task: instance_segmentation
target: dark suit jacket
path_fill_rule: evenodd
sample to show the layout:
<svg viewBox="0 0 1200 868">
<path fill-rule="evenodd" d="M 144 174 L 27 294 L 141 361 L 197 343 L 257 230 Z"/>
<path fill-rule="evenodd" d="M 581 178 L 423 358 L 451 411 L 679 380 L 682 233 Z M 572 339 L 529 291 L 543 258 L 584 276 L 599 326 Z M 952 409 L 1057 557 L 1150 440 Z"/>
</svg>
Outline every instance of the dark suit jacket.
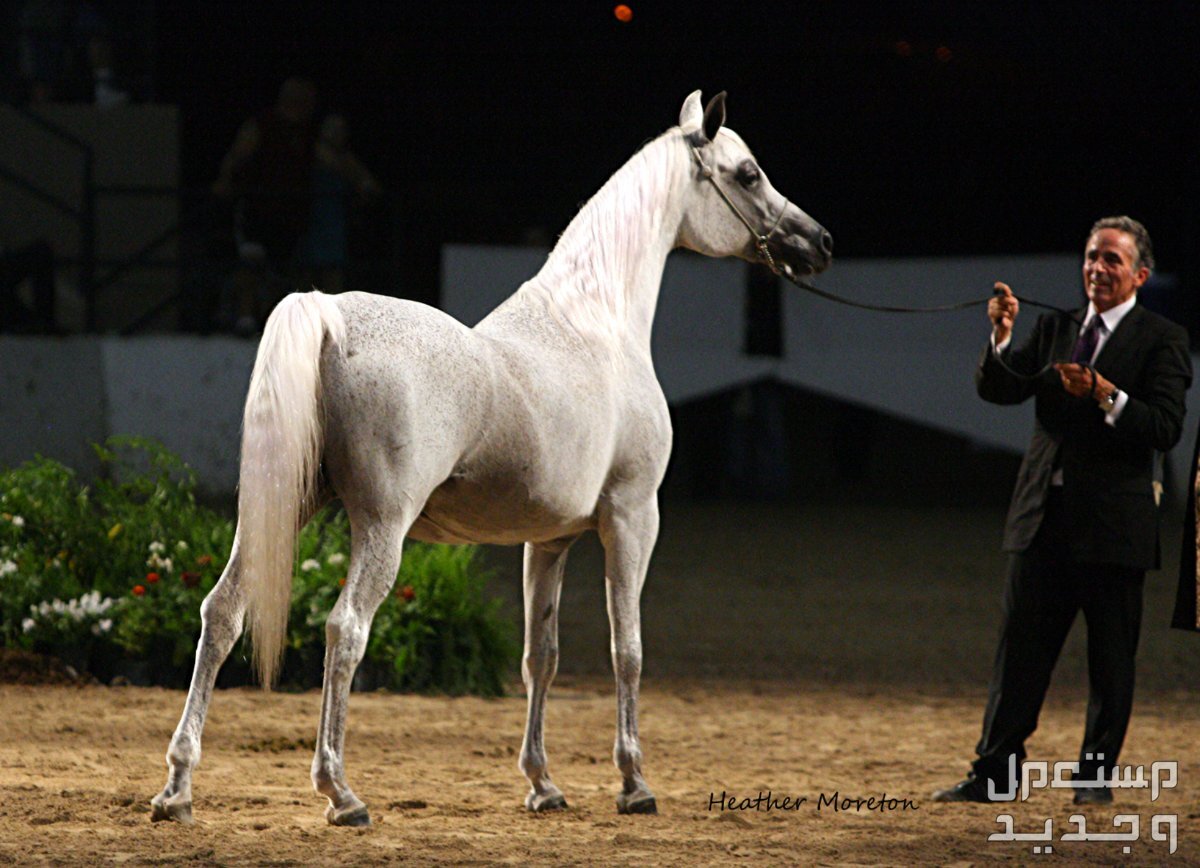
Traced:
<svg viewBox="0 0 1200 868">
<path fill-rule="evenodd" d="M 1190 479 L 1181 545 L 1180 570 L 1172 626 L 1180 629 L 1200 631 L 1198 620 L 1198 605 L 1200 601 L 1200 584 L 1197 571 L 1197 530 L 1196 497 L 1197 469 L 1200 458 L 1200 436 L 1198 436 L 1192 459 Z"/>
<path fill-rule="evenodd" d="M 1023 553 L 1032 542 L 1041 523 L 1056 454 L 1063 470 L 1063 504 L 1071 529 L 1070 553 L 1078 561 L 1153 570 L 1159 563 L 1157 508 L 1152 489 L 1157 453 L 1169 450 L 1180 438 L 1185 408 L 1184 400 L 1192 375 L 1186 330 L 1137 304 L 1124 317 L 1095 360 L 1095 369 L 1130 397 L 1114 428 L 1105 422 L 1105 415 L 1092 398 L 1073 398 L 1063 389 L 1058 373 L 1052 369 L 1032 380 L 1023 380 L 1006 370 L 987 347 L 976 371 L 976 389 L 983 399 L 997 404 L 1015 404 L 1034 396 L 1036 417 L 1032 440 L 1019 471 L 1006 524 L 1004 550 Z M 1080 325 L 1061 313 L 1041 315 L 1027 341 L 1018 349 L 1006 348 L 1002 360 L 1017 373 L 1032 374 L 1051 361 L 1069 361 Z M 1076 314 L 1081 322 L 1086 310 Z"/>
</svg>

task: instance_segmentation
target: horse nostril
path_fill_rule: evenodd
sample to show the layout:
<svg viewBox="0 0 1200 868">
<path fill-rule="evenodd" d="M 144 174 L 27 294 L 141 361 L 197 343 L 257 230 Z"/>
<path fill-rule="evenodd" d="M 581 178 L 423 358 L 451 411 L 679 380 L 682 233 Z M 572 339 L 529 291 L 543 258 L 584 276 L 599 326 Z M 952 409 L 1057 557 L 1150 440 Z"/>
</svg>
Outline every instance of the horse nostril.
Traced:
<svg viewBox="0 0 1200 868">
<path fill-rule="evenodd" d="M 833 240 L 831 234 L 827 231 L 823 231 L 821 235 L 821 250 L 827 255 L 832 255 L 833 245 Z"/>
</svg>

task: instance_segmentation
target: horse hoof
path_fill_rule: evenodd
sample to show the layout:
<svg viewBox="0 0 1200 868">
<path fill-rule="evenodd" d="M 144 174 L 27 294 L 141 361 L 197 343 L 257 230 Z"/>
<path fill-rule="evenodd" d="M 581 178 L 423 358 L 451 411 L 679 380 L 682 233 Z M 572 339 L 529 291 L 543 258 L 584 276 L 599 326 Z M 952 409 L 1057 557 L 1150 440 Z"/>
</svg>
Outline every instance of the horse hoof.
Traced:
<svg viewBox="0 0 1200 868">
<path fill-rule="evenodd" d="M 332 825 L 338 826 L 363 827 L 371 825 L 370 815 L 367 807 L 361 803 L 356 806 L 336 811 L 331 805 L 326 810 L 326 819 Z"/>
<path fill-rule="evenodd" d="M 620 793 L 617 798 L 617 808 L 619 814 L 657 814 L 656 800 L 654 796 L 644 792 L 631 794 Z"/>
<path fill-rule="evenodd" d="M 539 813 L 551 811 L 566 810 L 568 806 L 564 796 L 559 791 L 540 795 L 532 791 L 527 797 L 526 804 L 528 810 Z"/>
<path fill-rule="evenodd" d="M 153 799 L 151 803 L 152 810 L 151 817 L 152 822 L 169 821 L 174 821 L 189 825 L 194 824 L 191 800 L 174 800 L 170 797 L 165 797 L 161 794 Z"/>
</svg>

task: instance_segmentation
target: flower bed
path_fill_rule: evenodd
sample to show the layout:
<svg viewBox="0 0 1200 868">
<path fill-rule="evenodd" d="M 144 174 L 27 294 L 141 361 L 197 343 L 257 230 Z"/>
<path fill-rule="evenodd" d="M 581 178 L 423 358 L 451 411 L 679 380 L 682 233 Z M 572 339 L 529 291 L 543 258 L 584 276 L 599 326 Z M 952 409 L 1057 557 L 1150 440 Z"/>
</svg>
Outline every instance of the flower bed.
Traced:
<svg viewBox="0 0 1200 868">
<path fill-rule="evenodd" d="M 120 674 L 136 682 L 180 686 L 187 685 L 200 629 L 200 603 L 219 578 L 233 542 L 234 522 L 195 501 L 195 473 L 157 443 L 139 438 L 115 438 L 96 448 L 107 472 L 90 486 L 81 484 L 69 468 L 44 457 L 0 473 L 0 646 L 54 655 L 79 671 L 105 681 Z M 394 592 L 378 609 L 357 684 L 395 689 L 499 695 L 518 658 L 516 627 L 484 593 L 486 577 L 475 548 L 407 544 Z M 325 621 L 344 581 L 349 563 L 349 524 L 343 512 L 326 508 L 299 536 L 282 684 L 293 687 L 317 686 L 322 676 Z M 222 672 L 221 685 L 249 681 L 248 648 L 237 646 Z"/>
</svg>

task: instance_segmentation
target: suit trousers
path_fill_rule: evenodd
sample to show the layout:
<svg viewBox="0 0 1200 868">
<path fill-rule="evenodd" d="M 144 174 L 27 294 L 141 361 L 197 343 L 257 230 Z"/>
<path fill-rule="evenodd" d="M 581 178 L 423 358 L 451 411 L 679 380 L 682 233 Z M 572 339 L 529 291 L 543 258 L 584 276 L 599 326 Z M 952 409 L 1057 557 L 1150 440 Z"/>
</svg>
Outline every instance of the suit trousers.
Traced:
<svg viewBox="0 0 1200 868">
<path fill-rule="evenodd" d="M 1026 756 L 1024 742 L 1034 732 L 1055 663 L 1078 612 L 1083 611 L 1087 627 L 1089 694 L 1085 732 L 1079 756 L 1081 777 L 1094 780 L 1097 769 L 1115 767 L 1131 716 L 1135 677 L 1135 659 L 1141 624 L 1144 570 L 1120 565 L 1081 562 L 1070 555 L 1068 544 L 1070 526 L 1062 504 L 1061 488 L 1051 487 L 1044 517 L 1030 549 L 1012 556 L 1003 599 L 1003 621 L 974 769 L 977 777 L 1008 782 L 1010 756 L 1015 756 L 1018 769 Z"/>
</svg>

